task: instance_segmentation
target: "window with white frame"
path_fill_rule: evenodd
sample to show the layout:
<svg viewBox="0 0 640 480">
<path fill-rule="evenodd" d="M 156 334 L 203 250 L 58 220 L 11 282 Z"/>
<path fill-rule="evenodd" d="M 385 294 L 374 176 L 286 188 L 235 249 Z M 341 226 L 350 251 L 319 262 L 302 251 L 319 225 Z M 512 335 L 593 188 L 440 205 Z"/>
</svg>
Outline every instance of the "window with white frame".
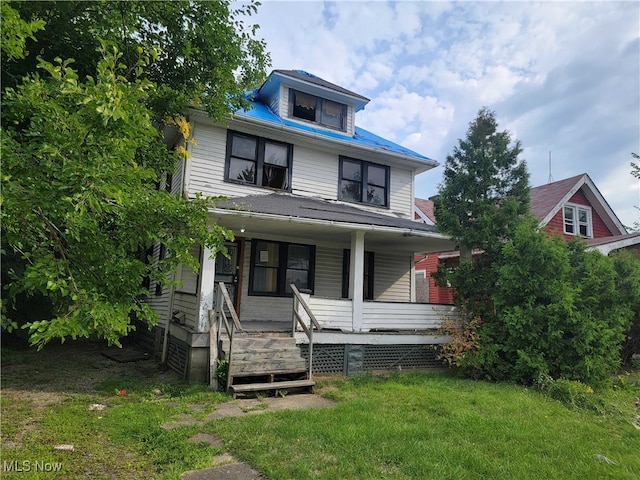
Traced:
<svg viewBox="0 0 640 480">
<path fill-rule="evenodd" d="M 585 237 L 592 237 L 592 220 L 591 209 L 588 207 L 576 205 L 565 205 L 563 210 L 564 224 L 564 233 L 570 235 L 579 235 Z"/>
</svg>

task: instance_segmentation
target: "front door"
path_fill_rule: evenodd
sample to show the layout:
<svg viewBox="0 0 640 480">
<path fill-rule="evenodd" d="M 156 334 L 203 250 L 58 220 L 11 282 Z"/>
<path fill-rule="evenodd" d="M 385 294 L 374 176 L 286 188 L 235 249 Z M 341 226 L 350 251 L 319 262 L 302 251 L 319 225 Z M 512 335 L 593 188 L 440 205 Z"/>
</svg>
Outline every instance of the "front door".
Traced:
<svg viewBox="0 0 640 480">
<path fill-rule="evenodd" d="M 239 255 L 240 248 L 238 243 L 227 243 L 226 245 L 228 256 L 217 255 L 215 263 L 215 276 L 216 286 L 218 282 L 224 282 L 228 292 L 237 312 L 239 313 L 240 301 L 239 290 L 241 274 L 240 270 Z"/>
</svg>

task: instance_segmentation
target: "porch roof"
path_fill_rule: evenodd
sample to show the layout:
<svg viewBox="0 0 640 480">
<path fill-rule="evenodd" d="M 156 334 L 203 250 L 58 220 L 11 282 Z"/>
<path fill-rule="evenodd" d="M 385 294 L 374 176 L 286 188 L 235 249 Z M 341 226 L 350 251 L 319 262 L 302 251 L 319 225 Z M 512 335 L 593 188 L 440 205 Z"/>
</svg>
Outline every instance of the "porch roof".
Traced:
<svg viewBox="0 0 640 480">
<path fill-rule="evenodd" d="M 314 238 L 329 232 L 334 239 L 347 241 L 351 232 L 361 230 L 367 232 L 367 242 L 413 252 L 425 252 L 439 251 L 435 248 L 453 249 L 453 242 L 446 236 L 438 232 L 437 227 L 412 220 L 373 212 L 342 203 L 282 193 L 265 194 L 233 198 L 217 206 L 212 212 L 219 215 L 218 219 L 219 223 L 235 230 L 245 229 L 250 222 L 255 227 L 268 231 L 295 236 Z"/>
</svg>

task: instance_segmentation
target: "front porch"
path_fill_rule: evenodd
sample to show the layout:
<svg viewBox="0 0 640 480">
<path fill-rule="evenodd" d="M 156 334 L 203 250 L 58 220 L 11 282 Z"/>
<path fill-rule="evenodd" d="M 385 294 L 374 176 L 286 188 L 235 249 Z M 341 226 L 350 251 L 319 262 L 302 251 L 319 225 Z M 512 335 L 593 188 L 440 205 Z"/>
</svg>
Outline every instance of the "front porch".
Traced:
<svg viewBox="0 0 640 480">
<path fill-rule="evenodd" d="M 432 227 L 410 220 L 368 212 L 344 205 L 286 195 L 238 198 L 238 203 L 212 211 L 212 221 L 233 230 L 236 240 L 227 245 L 228 256 L 204 249 L 200 253 L 201 267 L 198 277 L 191 282 L 195 296 L 176 291 L 170 308 L 172 313 L 182 309 L 183 326 L 172 325 L 171 329 L 191 329 L 204 339 L 211 326 L 211 312 L 218 310 L 217 299 L 220 282 L 225 285 L 242 330 L 260 332 L 284 331 L 293 337 L 302 354 L 319 358 L 316 372 L 355 374 L 363 371 L 393 368 L 424 368 L 436 365 L 433 346 L 449 340 L 436 334 L 442 318 L 456 313 L 450 306 L 417 303 L 416 285 L 414 259 L 415 252 L 431 252 L 455 248 L 450 240 Z M 293 296 L 293 286 L 303 292 L 304 301 L 318 322 L 312 343 L 294 319 L 294 309 L 298 309 L 303 323 L 310 325 L 307 311 L 302 311 Z M 208 379 L 207 369 L 185 366 L 190 378 Z M 170 337 L 179 337 L 172 331 Z M 385 355 L 389 360 L 379 361 Z"/>
</svg>

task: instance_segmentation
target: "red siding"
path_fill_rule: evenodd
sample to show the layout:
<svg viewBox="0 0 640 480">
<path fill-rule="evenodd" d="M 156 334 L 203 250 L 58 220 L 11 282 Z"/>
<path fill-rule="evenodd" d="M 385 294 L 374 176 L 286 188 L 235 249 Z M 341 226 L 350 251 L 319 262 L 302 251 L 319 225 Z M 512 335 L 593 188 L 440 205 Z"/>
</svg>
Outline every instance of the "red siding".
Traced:
<svg viewBox="0 0 640 480">
<path fill-rule="evenodd" d="M 564 234 L 563 208 L 561 208 L 551 220 L 547 224 L 544 229 L 548 233 L 560 234 L 568 240 L 575 238 L 575 236 Z M 592 223 L 592 228 L 593 238 L 601 238 L 613 236 L 612 232 L 607 227 L 594 208 L 591 209 Z M 570 199 L 568 203 L 592 207 L 587 199 L 580 189 Z"/>
<path fill-rule="evenodd" d="M 437 266 L 441 261 L 437 252 L 423 257 L 418 261 L 419 257 L 415 258 L 417 262 L 415 266 L 415 270 L 425 270 L 429 285 L 429 303 L 453 305 L 453 296 L 451 288 L 437 286 L 434 278 L 430 275 L 437 270 Z"/>
</svg>

